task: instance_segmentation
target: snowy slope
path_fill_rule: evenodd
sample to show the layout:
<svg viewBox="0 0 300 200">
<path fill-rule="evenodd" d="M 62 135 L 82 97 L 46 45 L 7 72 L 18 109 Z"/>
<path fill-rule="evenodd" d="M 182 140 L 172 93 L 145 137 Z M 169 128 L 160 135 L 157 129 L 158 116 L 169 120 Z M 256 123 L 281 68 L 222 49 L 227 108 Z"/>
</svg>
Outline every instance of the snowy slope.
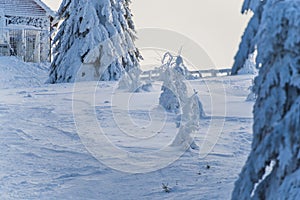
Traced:
<svg viewBox="0 0 300 200">
<path fill-rule="evenodd" d="M 151 172 L 134 174 L 118 171 L 108 167 L 91 155 L 84 146 L 77 132 L 73 115 L 73 84 L 47 85 L 41 85 L 45 74 L 40 73 L 37 68 L 31 76 L 24 71 L 22 76 L 14 76 L 10 73 L 11 82 L 24 84 L 8 84 L 8 79 L 0 80 L 7 85 L 0 90 L 0 181 L 0 199 L 127 199 L 229 199 L 236 179 L 249 152 L 252 138 L 252 109 L 253 103 L 245 102 L 252 77 L 247 75 L 221 78 L 207 78 L 203 81 L 197 80 L 189 82 L 191 86 L 199 91 L 200 97 L 207 115 L 212 117 L 201 121 L 201 128 L 195 138 L 200 147 L 203 141 L 218 141 L 211 152 L 206 158 L 201 158 L 198 151 L 191 150 L 187 152 L 173 163 L 163 168 Z M 118 94 L 114 94 L 115 83 L 107 83 L 86 82 L 77 84 L 79 94 L 83 97 L 89 94 L 91 86 L 95 88 L 95 110 L 99 123 L 112 143 L 122 150 L 141 153 L 158 149 L 172 139 L 177 131 L 173 115 L 168 115 L 164 129 L 153 139 L 140 140 L 136 137 L 130 137 L 121 133 L 112 114 L 121 113 L 125 120 L 129 119 L 140 126 L 148 133 L 147 126 L 149 122 L 149 108 L 155 108 L 158 104 L 161 83 L 155 83 L 153 91 L 149 93 L 139 93 L 130 95 L 130 104 L 129 114 L 115 103 L 127 96 L 126 92 Z M 205 134 L 211 127 L 212 133 L 222 127 L 220 138 L 218 132 L 205 138 Z M 162 183 L 167 184 L 171 189 L 170 193 L 163 192 Z M 31 66 L 26 64 L 17 69 L 23 69 Z M 224 114 L 224 107 L 222 100 L 226 103 L 226 113 Z M 212 119 L 216 119 L 215 123 L 210 126 Z M 226 98 L 222 97 L 225 88 Z M 158 116 L 152 120 L 161 120 Z M 16 69 L 6 68 L 11 72 Z M 212 102 L 211 96 L 217 97 Z M 29 80 L 36 80 L 36 82 L 26 82 Z M 3 75 L 5 69 L 1 69 Z"/>
</svg>

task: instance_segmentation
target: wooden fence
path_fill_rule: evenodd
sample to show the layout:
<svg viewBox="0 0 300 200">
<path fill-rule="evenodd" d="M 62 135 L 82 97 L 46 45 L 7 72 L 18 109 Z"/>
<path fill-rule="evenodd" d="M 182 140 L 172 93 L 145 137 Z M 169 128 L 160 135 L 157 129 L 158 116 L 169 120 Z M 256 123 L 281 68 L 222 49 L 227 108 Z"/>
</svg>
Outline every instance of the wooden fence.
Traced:
<svg viewBox="0 0 300 200">
<path fill-rule="evenodd" d="M 225 76 L 229 76 L 231 73 L 231 69 L 210 69 L 208 70 L 200 70 L 190 71 L 188 72 L 196 78 L 207 77 L 209 77 Z M 160 71 L 161 70 L 156 69 L 154 70 L 143 71 L 143 72 L 141 76 L 142 79 L 152 80 L 156 80 L 159 79 Z"/>
</svg>

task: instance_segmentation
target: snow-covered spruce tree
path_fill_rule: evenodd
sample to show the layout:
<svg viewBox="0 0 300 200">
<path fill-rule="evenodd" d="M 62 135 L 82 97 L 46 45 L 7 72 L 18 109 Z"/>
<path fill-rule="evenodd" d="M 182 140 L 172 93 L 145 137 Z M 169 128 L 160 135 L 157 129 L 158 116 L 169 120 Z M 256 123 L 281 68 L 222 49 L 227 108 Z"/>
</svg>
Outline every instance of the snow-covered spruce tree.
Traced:
<svg viewBox="0 0 300 200">
<path fill-rule="evenodd" d="M 160 68 L 161 71 L 160 78 L 163 81 L 162 92 L 159 99 L 159 103 L 166 111 L 177 114 L 181 112 L 181 106 L 185 105 L 188 98 L 188 93 L 187 86 L 185 82 L 188 69 L 183 65 L 183 61 L 181 56 L 174 57 L 173 55 L 168 52 L 166 52 L 162 60 L 163 65 Z M 196 101 L 197 100 L 199 111 L 199 118 L 205 117 L 205 113 L 202 104 L 197 95 Z"/>
<path fill-rule="evenodd" d="M 266 4 L 258 34 L 257 44 L 258 52 L 257 62 L 262 64 L 259 75 L 255 80 L 254 90 L 257 95 L 257 99 L 254 109 L 254 138 L 252 144 L 252 150 L 242 171 L 239 178 L 235 184 L 235 188 L 232 194 L 232 199 L 293 199 L 300 199 L 300 90 L 300 0 L 269 0 Z M 268 165 L 273 166 L 265 178 L 264 176 Z"/>
<path fill-rule="evenodd" d="M 172 143 L 171 146 L 183 147 L 185 149 L 189 148 L 189 147 L 193 149 L 198 149 L 199 148 L 197 144 L 196 144 L 191 136 L 191 134 L 196 132 L 199 128 L 200 117 L 199 112 L 200 114 L 199 100 L 196 92 L 195 94 L 188 98 L 183 106 L 182 111 L 181 119 L 181 123 L 178 134 L 177 133 L 176 137 Z"/>
<path fill-rule="evenodd" d="M 87 80 L 118 80 L 125 69 L 130 69 L 138 66 L 138 51 L 134 45 L 134 27 L 130 29 L 132 22 L 128 18 L 128 2 L 121 0 L 64 0 L 62 3 L 58 12 L 58 18 L 63 21 L 53 42 L 54 46 L 54 58 L 51 67 L 50 76 L 48 80 L 49 83 L 74 82 L 76 78 Z M 82 66 L 83 70 L 79 71 Z"/>
<path fill-rule="evenodd" d="M 179 70 L 179 66 L 176 65 L 176 63 L 173 63 L 174 58 L 171 54 L 167 53 L 166 53 L 164 57 L 163 62 L 169 55 L 169 58 L 167 62 L 163 68 L 166 69 L 162 72 L 161 77 L 163 81 L 162 91 L 161 95 L 159 99 L 159 103 L 166 111 L 178 114 L 181 110 L 181 106 L 185 104 L 188 98 L 187 93 L 188 93 L 186 84 L 184 83 L 185 79 L 184 74 L 182 74 L 183 70 Z"/>
<path fill-rule="evenodd" d="M 236 55 L 235 54 L 234 63 L 231 72 L 232 75 L 237 75 L 239 70 L 243 67 L 249 55 L 253 53 L 255 50 L 256 45 L 255 38 L 261 22 L 262 15 L 264 10 L 264 6 L 267 1 L 268 0 L 245 0 L 242 9 L 242 14 L 244 14 L 252 10 L 253 14 L 253 15 L 248 24 L 242 37 L 242 40 L 239 46 L 239 49 Z"/>
<path fill-rule="evenodd" d="M 183 79 L 183 75 L 182 75 L 169 66 L 165 70 L 161 76 L 162 76 L 163 81 L 162 92 L 159 99 L 159 103 L 166 111 L 178 114 L 179 112 L 180 114 L 180 108 L 181 104 L 186 102 L 187 92 L 187 88 L 185 84 L 182 79 Z M 176 79 L 177 76 L 180 79 Z"/>
</svg>

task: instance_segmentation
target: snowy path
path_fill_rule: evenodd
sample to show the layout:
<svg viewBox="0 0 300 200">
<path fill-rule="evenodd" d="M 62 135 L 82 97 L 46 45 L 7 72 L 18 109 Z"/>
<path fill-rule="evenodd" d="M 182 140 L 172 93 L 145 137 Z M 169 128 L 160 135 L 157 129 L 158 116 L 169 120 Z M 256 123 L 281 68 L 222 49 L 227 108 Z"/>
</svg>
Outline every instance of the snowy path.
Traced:
<svg viewBox="0 0 300 200">
<path fill-rule="evenodd" d="M 0 199 L 229 199 L 236 179 L 244 163 L 249 151 L 252 137 L 251 133 L 252 119 L 251 115 L 252 103 L 245 102 L 251 80 L 251 76 L 224 78 L 227 97 L 226 105 L 227 109 L 223 130 L 217 144 L 209 155 L 203 159 L 199 158 L 198 152 L 193 150 L 186 153 L 174 163 L 162 169 L 153 172 L 140 174 L 133 174 L 116 171 L 107 167 L 93 157 L 86 149 L 82 143 L 76 129 L 72 109 L 73 85 L 69 84 L 44 86 L 38 88 L 12 89 L 1 89 L 0 94 L 0 194 Z M 168 116 L 167 127 L 159 140 L 141 144 L 133 138 L 129 140 L 117 134 L 111 118 L 111 108 L 108 104 L 111 100 L 112 84 L 102 83 L 96 93 L 100 100 L 96 106 L 98 120 L 110 135 L 110 139 L 115 142 L 122 148 L 140 152 L 155 148 L 161 144 L 157 141 L 165 141 L 173 137 L 172 132 L 176 132 L 175 124 L 172 120 L 172 116 Z M 134 101 L 139 103 L 131 109 L 131 117 L 137 124 L 146 124 L 149 119 L 148 110 L 143 108 L 147 101 Z M 205 108 L 210 102 L 208 92 L 201 89 L 203 85 L 198 81 L 191 81 L 192 85 L 199 90 Z M 149 101 L 156 98 L 157 92 L 141 94 Z M 221 81 L 217 79 L 206 79 L 217 88 L 221 88 Z M 201 131 L 206 131 L 211 120 L 207 119 L 202 121 Z M 171 189 L 170 193 L 163 192 L 162 183 L 167 184 Z M 215 118 L 224 119 L 218 113 L 219 106 L 215 106 Z M 200 135 L 195 140 L 200 143 L 202 139 Z M 212 110 L 208 108 L 206 113 L 210 114 Z"/>
</svg>

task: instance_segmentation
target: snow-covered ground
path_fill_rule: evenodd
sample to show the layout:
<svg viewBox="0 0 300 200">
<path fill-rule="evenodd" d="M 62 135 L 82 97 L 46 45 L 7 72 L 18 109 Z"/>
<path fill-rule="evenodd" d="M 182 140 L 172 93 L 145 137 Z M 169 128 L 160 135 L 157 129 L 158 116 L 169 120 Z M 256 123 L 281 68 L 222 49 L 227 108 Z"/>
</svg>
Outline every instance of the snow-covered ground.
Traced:
<svg viewBox="0 0 300 200">
<path fill-rule="evenodd" d="M 0 159 L 0 199 L 102 199 L 106 200 L 129 199 L 230 199 L 234 184 L 250 150 L 252 135 L 252 102 L 245 102 L 253 76 L 246 75 L 240 76 L 208 78 L 201 80 L 190 81 L 191 88 L 198 90 L 202 102 L 208 118 L 202 120 L 199 134 L 195 135 L 196 143 L 200 146 L 200 150 L 189 150 L 174 162 L 153 171 L 146 166 L 148 172 L 142 173 L 134 173 L 122 172 L 122 163 L 115 162 L 104 156 L 102 160 L 90 153 L 91 147 L 85 146 L 86 142 L 81 140 L 82 136 L 80 130 L 84 125 L 78 123 L 78 119 L 88 119 L 80 116 L 91 114 L 81 106 L 91 103 L 89 97 L 95 97 L 94 109 L 97 120 L 106 136 L 114 146 L 128 153 L 128 158 L 124 158 L 124 171 L 130 171 L 125 164 L 135 152 L 142 156 L 148 152 L 158 150 L 171 142 L 178 130 L 175 123 L 175 117 L 170 114 L 166 114 L 157 109 L 161 82 L 154 83 L 153 92 L 129 94 L 124 91 L 120 93 L 115 92 L 116 83 L 110 82 L 89 82 L 77 83 L 75 89 L 73 84 L 43 85 L 48 73 L 45 68 L 30 64 L 25 64 L 13 58 L 0 58 Z M 199 152 L 205 151 L 208 146 L 212 146 L 214 142 L 218 142 L 206 158 L 199 156 Z M 158 122 L 163 121 L 162 129 L 150 131 L 149 127 L 153 127 L 150 120 Z M 133 124 L 145 131 L 133 132 L 128 124 Z M 168 185 L 170 192 L 165 192 L 162 188 L 162 184 Z M 129 102 L 129 108 L 122 106 L 122 102 Z M 164 163 L 163 158 L 159 158 L 156 163 Z M 74 112 L 77 105 L 81 113 Z M 74 99 L 78 94 L 80 99 Z M 86 127 L 88 131 L 92 127 Z"/>
</svg>

